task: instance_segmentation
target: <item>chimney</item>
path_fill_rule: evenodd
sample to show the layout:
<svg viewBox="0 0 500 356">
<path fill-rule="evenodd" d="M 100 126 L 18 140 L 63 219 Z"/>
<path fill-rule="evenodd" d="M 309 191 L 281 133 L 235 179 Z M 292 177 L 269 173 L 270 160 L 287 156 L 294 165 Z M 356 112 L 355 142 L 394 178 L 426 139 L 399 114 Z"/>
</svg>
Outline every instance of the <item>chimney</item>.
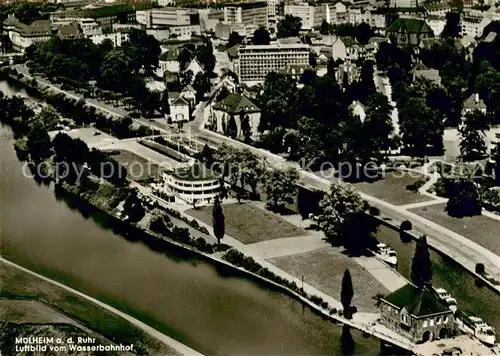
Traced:
<svg viewBox="0 0 500 356">
<path fill-rule="evenodd" d="M 475 93 L 474 99 L 475 103 L 478 103 L 479 101 L 479 94 L 477 93 Z"/>
</svg>

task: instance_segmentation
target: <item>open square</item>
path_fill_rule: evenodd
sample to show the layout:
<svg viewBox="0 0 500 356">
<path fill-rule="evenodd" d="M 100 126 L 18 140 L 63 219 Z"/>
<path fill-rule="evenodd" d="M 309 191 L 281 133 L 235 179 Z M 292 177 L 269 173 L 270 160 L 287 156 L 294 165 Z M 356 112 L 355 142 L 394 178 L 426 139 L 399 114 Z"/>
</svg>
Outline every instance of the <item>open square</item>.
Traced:
<svg viewBox="0 0 500 356">
<path fill-rule="evenodd" d="M 378 308 L 375 305 L 375 301 L 372 297 L 379 293 L 386 295 L 389 291 L 365 269 L 349 257 L 341 253 L 338 249 L 332 247 L 328 247 L 309 252 L 269 259 L 270 262 L 298 278 L 304 277 L 304 282 L 314 287 L 339 300 L 341 291 L 341 283 L 345 269 L 349 269 L 352 278 L 354 293 L 352 304 L 357 307 L 358 311 L 371 312 L 378 312 Z"/>
<path fill-rule="evenodd" d="M 222 206 L 225 218 L 226 233 L 246 244 L 270 240 L 280 238 L 304 235 L 306 233 L 275 214 L 260 209 L 254 206 L 246 204 L 223 204 Z M 212 227 L 212 206 L 205 206 L 197 209 L 189 209 L 187 213 Z"/>
</svg>

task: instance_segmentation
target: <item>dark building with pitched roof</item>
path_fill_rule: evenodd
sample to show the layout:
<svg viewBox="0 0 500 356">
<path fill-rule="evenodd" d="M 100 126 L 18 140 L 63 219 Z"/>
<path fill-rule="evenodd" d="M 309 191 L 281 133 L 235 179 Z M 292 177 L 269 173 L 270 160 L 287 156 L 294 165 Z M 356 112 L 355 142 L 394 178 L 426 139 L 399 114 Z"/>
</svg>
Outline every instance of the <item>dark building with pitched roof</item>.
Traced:
<svg viewBox="0 0 500 356">
<path fill-rule="evenodd" d="M 401 288 L 381 299 L 380 312 L 381 310 L 381 317 L 380 322 L 389 328 L 416 342 L 423 342 L 440 338 L 446 338 L 454 335 L 455 329 L 454 313 L 445 305 L 427 290 L 418 288 L 412 284 L 408 284 Z"/>
<path fill-rule="evenodd" d="M 225 98 L 214 104 L 210 108 L 210 113 L 209 128 L 215 131 L 225 133 L 230 121 L 234 118 L 237 128 L 237 137 L 243 137 L 244 133 L 242 131 L 241 118 L 248 120 L 251 134 L 254 137 L 258 135 L 258 128 L 260 121 L 261 112 L 259 107 L 253 103 L 250 99 L 243 95 L 236 93 L 229 93 Z"/>
<path fill-rule="evenodd" d="M 435 37 L 432 30 L 425 20 L 418 19 L 404 18 L 399 18 L 391 24 L 386 30 L 386 33 L 391 40 L 391 42 L 400 45 L 402 44 L 415 46 L 419 45 L 422 40 L 428 38 Z"/>
</svg>

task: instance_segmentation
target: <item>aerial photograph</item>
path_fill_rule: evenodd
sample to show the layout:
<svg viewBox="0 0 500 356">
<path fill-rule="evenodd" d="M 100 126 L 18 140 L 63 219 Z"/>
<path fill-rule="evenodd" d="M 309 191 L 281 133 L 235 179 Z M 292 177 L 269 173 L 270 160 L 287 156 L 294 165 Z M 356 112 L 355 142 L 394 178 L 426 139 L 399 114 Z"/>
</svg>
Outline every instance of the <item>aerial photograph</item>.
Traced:
<svg viewBox="0 0 500 356">
<path fill-rule="evenodd" d="M 0 356 L 125 355 L 191 356 L 483 356 L 500 355 L 500 2 L 477 0 L 0 0 Z"/>
</svg>

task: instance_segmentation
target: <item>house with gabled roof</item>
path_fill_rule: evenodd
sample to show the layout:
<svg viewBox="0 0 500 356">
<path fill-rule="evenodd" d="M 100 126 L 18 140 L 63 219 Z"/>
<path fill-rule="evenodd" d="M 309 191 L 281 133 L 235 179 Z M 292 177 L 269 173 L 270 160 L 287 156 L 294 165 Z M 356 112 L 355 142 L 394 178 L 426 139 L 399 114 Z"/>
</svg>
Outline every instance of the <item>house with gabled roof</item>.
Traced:
<svg viewBox="0 0 500 356">
<path fill-rule="evenodd" d="M 235 119 L 237 130 L 237 137 L 244 138 L 244 133 L 242 129 L 242 120 L 248 120 L 250 128 L 250 133 L 252 137 L 256 137 L 258 134 L 258 128 L 260 123 L 261 111 L 259 107 L 250 100 L 247 96 L 236 93 L 229 93 L 225 98 L 211 105 L 209 111 L 210 109 L 209 119 L 207 124 L 207 128 L 220 133 L 226 133 L 230 120 Z"/>
<path fill-rule="evenodd" d="M 170 119 L 173 123 L 184 122 L 190 121 L 190 103 L 184 97 L 179 95 L 175 99 L 170 102 L 170 116 L 169 114 Z"/>
<path fill-rule="evenodd" d="M 423 288 L 419 288 L 411 284 L 409 284 L 380 299 L 380 310 L 381 314 L 380 323 L 385 326 L 412 340 L 414 342 L 422 342 L 451 337 L 455 332 L 455 323 L 454 314 L 452 310 L 438 299 L 430 292 Z"/>
<path fill-rule="evenodd" d="M 420 19 L 406 18 L 399 18 L 391 24 L 386 30 L 386 33 L 391 40 L 392 43 L 399 45 L 409 45 L 416 46 L 420 44 L 421 40 L 428 38 L 435 37 L 432 30 L 425 20 Z"/>
<path fill-rule="evenodd" d="M 462 118 L 464 118 L 467 114 L 472 112 L 478 109 L 481 113 L 486 114 L 487 110 L 487 107 L 483 100 L 478 96 L 480 95 L 476 93 L 472 93 L 463 103 L 462 114 Z"/>
</svg>

